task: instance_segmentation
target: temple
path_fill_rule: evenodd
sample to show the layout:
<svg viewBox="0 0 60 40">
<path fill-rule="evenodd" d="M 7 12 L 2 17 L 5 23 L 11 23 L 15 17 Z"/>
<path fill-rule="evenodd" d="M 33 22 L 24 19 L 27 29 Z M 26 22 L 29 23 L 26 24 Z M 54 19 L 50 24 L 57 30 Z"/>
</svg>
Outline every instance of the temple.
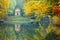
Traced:
<svg viewBox="0 0 60 40">
<path fill-rule="evenodd" d="M 17 7 L 15 10 L 15 16 L 21 16 L 20 11 L 19 7 L 18 9 Z"/>
</svg>

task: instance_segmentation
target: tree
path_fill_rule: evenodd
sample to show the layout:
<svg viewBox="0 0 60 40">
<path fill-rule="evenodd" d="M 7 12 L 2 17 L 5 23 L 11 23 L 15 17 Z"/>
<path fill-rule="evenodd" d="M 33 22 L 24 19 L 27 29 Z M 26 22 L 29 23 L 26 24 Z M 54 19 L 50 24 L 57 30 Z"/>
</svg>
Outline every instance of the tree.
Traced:
<svg viewBox="0 0 60 40">
<path fill-rule="evenodd" d="M 8 7 L 9 9 L 9 4 L 10 4 L 9 0 L 0 0 L 0 19 L 3 19 L 5 16 L 5 12 L 6 14 Z"/>
<path fill-rule="evenodd" d="M 45 1 L 45 0 L 43 2 L 37 1 L 33 1 L 27 2 L 24 6 L 25 17 L 26 16 L 27 16 L 35 12 L 35 16 L 36 16 L 35 22 L 40 22 L 42 17 L 44 17 L 45 14 L 47 14 L 47 12 L 51 10 L 49 10 L 50 7 L 53 8 L 53 4 L 51 5 L 52 0 Z M 39 24 L 39 28 L 33 29 L 35 30 L 35 34 L 33 36 L 33 38 L 32 38 L 28 36 L 26 37 L 29 37 L 25 39 L 28 40 L 26 39 L 30 40 L 45 40 L 46 35 L 51 32 L 51 31 L 55 29 L 56 28 L 51 27 L 51 23 L 48 27 L 48 28 L 45 29 L 42 25 L 41 27 L 41 24 Z M 48 16 L 50 17 L 50 15 L 47 15 Z M 44 21 L 45 21 L 45 20 L 44 19 Z M 47 30 L 46 31 L 46 29 L 47 29 Z"/>
<path fill-rule="evenodd" d="M 8 9 L 7 10 L 7 14 L 9 14 L 9 15 L 14 13 L 14 11 L 16 4 L 16 0 L 10 0 L 10 5 Z"/>
<path fill-rule="evenodd" d="M 35 1 L 29 1 L 31 2 L 27 2 L 24 6 L 24 11 L 26 16 L 32 14 L 34 12 L 35 12 L 36 20 L 37 21 L 39 21 L 40 17 L 44 15 L 45 15 L 45 14 L 48 10 L 49 6 L 50 8 L 51 6 L 45 2 Z M 27 8 L 28 8 L 28 9 L 27 10 Z"/>
</svg>

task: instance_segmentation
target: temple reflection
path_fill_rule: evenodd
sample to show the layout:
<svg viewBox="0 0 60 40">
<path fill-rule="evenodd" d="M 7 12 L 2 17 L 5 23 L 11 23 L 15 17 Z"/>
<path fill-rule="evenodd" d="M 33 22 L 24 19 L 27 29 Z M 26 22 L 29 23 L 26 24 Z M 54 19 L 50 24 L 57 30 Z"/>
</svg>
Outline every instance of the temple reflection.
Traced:
<svg viewBox="0 0 60 40">
<path fill-rule="evenodd" d="M 20 31 L 20 24 L 15 24 L 15 31 L 18 32 Z"/>
</svg>

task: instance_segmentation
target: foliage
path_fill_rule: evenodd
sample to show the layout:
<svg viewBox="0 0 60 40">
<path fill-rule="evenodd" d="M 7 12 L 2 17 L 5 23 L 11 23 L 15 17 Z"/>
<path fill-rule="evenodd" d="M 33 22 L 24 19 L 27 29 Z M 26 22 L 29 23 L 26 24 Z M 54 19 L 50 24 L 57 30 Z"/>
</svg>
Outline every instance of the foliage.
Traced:
<svg viewBox="0 0 60 40">
<path fill-rule="evenodd" d="M 51 31 L 50 33 L 46 35 L 45 40 L 57 40 L 55 39 L 56 37 L 56 36 L 55 32 Z"/>
<path fill-rule="evenodd" d="M 52 7 L 45 2 L 44 4 L 44 2 L 36 1 L 31 1 L 27 3 L 24 5 L 24 11 L 26 16 L 31 14 L 34 13 L 35 13 L 36 19 L 36 21 L 39 21 L 40 17 L 41 17 L 46 14 L 47 11 L 49 11 L 48 8 L 50 7 Z M 27 10 L 27 8 L 28 8 L 28 9 Z"/>
<path fill-rule="evenodd" d="M 4 18 L 6 12 L 9 7 L 10 3 L 9 0 L 0 0 L 0 19 L 3 18 Z"/>
<path fill-rule="evenodd" d="M 50 15 L 52 15 L 53 12 L 52 11 L 54 6 L 55 6 L 55 1 L 54 0 L 48 0 L 48 1 L 40 2 L 40 1 L 30 1 L 26 3 L 26 4 L 24 5 L 24 12 L 25 12 L 25 16 L 29 16 L 30 14 L 36 13 L 34 14 L 36 16 L 35 22 L 40 22 L 42 17 L 48 13 L 49 14 L 49 12 L 52 13 L 49 15 L 52 18 Z M 32 38 L 28 36 L 26 37 L 26 40 L 45 40 L 45 38 L 51 31 L 55 31 L 55 27 L 51 24 L 46 29 L 42 26 L 39 24 L 39 28 L 34 29 L 34 31 L 35 33 Z M 56 21 L 55 18 L 53 18 L 53 21 Z M 52 10 L 49 9 L 51 8 Z"/>
<path fill-rule="evenodd" d="M 14 11 L 16 4 L 16 0 L 10 0 L 10 5 L 8 9 L 7 10 L 7 14 L 13 14 L 14 12 Z"/>
</svg>

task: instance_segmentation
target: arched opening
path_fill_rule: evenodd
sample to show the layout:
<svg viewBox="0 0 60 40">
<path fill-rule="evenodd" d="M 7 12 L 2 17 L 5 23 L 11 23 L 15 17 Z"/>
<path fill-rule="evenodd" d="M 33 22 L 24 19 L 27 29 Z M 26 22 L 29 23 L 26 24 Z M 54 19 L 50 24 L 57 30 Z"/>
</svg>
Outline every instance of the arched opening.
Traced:
<svg viewBox="0 0 60 40">
<path fill-rule="evenodd" d="M 15 16 L 21 16 L 20 11 L 22 11 L 18 8 L 16 8 L 15 11 Z"/>
</svg>

